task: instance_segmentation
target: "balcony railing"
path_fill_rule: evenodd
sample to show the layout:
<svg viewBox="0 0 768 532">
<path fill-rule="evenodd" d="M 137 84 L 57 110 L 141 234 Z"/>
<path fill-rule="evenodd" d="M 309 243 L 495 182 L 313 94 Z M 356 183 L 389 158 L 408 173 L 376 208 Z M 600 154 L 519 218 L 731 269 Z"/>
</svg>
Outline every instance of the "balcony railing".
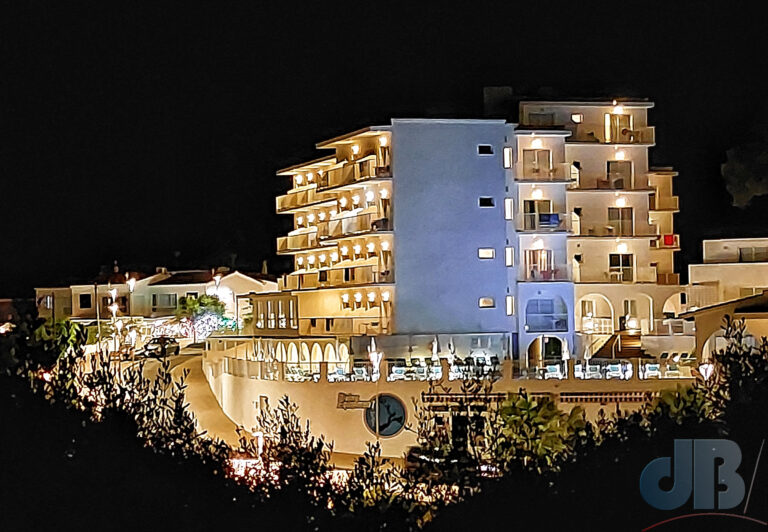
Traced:
<svg viewBox="0 0 768 532">
<path fill-rule="evenodd" d="M 649 203 L 649 210 L 658 210 L 660 211 L 669 210 L 675 211 L 679 210 L 679 198 L 676 196 L 658 197 L 660 196 L 651 196 Z"/>
<path fill-rule="evenodd" d="M 566 182 L 574 180 L 571 173 L 571 163 L 559 163 L 552 166 L 554 168 L 541 169 L 527 168 L 523 167 L 521 174 L 516 177 L 517 181 L 555 182 Z"/>
<path fill-rule="evenodd" d="M 278 213 L 282 212 L 315 202 L 317 198 L 316 197 L 314 188 L 309 188 L 307 189 L 298 191 L 279 196 L 276 199 L 276 209 Z"/>
<path fill-rule="evenodd" d="M 606 140 L 605 135 L 605 124 L 581 124 L 576 128 L 572 135 L 566 138 L 566 143 L 593 143 L 616 144 L 655 144 L 655 127 L 637 127 L 633 129 L 624 128 L 615 132 L 610 140 Z"/>
<path fill-rule="evenodd" d="M 607 271 L 590 275 L 586 275 L 580 270 L 578 274 L 574 276 L 574 281 L 581 283 L 618 283 L 622 284 L 627 283 L 657 283 L 657 276 L 655 268 L 650 267 L 632 268 L 634 267 L 616 268 L 611 268 Z"/>
<path fill-rule="evenodd" d="M 617 223 L 615 224 L 581 226 L 578 236 L 614 237 L 623 236 L 636 236 L 634 230 L 632 222 L 623 224 Z"/>
<path fill-rule="evenodd" d="M 280 237 L 277 240 L 277 253 L 297 251 L 312 248 L 318 246 L 318 240 L 316 232 Z"/>
<path fill-rule="evenodd" d="M 297 290 L 333 287 L 343 287 L 392 282 L 394 277 L 391 271 L 380 272 L 377 266 L 369 265 L 353 267 L 329 269 L 320 271 L 308 272 L 299 274 L 285 275 L 279 280 L 279 290 Z"/>
<path fill-rule="evenodd" d="M 571 218 L 569 214 L 565 213 L 525 213 L 520 218 L 518 225 L 518 231 L 546 232 L 571 231 Z"/>
<path fill-rule="evenodd" d="M 318 224 L 318 233 L 321 239 L 332 238 L 375 231 L 386 231 L 392 229 L 391 223 L 388 218 L 382 218 L 379 214 L 373 213 L 367 213 L 328 221 Z"/>
<path fill-rule="evenodd" d="M 376 156 L 372 155 L 360 160 L 351 162 L 339 167 L 328 171 L 318 179 L 318 190 L 347 185 L 362 180 L 378 177 L 388 177 L 391 175 L 389 166 L 377 166 Z"/>
<path fill-rule="evenodd" d="M 538 265 L 530 266 L 522 263 L 519 272 L 519 280 L 525 282 L 560 281 L 568 281 L 572 280 L 572 273 L 570 265 L 562 264 L 555 264 L 546 269 L 540 269 Z"/>
<path fill-rule="evenodd" d="M 680 247 L 679 239 L 679 235 L 675 234 L 664 234 L 659 236 L 659 238 L 651 241 L 651 247 L 658 249 L 675 249 Z"/>
</svg>

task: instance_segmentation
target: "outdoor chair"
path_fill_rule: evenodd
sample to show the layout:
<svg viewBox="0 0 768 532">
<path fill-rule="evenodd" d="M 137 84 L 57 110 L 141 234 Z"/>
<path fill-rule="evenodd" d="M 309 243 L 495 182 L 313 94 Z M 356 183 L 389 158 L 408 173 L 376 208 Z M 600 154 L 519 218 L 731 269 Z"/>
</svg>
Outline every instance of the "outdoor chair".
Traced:
<svg viewBox="0 0 768 532">
<path fill-rule="evenodd" d="M 609 364 L 606 369 L 605 375 L 606 379 L 617 378 L 623 379 L 624 375 L 620 364 Z"/>
<path fill-rule="evenodd" d="M 562 379 L 564 378 L 564 376 L 559 365 L 548 365 L 545 367 L 544 378 L 545 380 L 553 378 Z"/>
<path fill-rule="evenodd" d="M 434 365 L 428 366 L 428 380 L 438 380 L 442 378 L 442 366 L 438 364 Z"/>
<path fill-rule="evenodd" d="M 677 364 L 668 364 L 665 373 L 665 378 L 678 377 L 682 376 L 681 375 L 679 367 Z"/>
<path fill-rule="evenodd" d="M 414 367 L 414 372 L 416 379 L 420 380 L 422 381 L 427 379 L 427 367 L 422 365 L 419 365 Z"/>
<path fill-rule="evenodd" d="M 660 362 L 665 363 L 669 360 L 669 354 L 668 352 L 664 352 L 660 354 L 659 360 Z"/>
<path fill-rule="evenodd" d="M 406 380 L 406 368 L 403 366 L 393 366 L 390 373 L 387 378 L 388 381 Z"/>
<path fill-rule="evenodd" d="M 344 369 L 340 367 L 331 372 L 328 373 L 328 382 L 336 382 L 347 381 L 348 378 Z"/>
<path fill-rule="evenodd" d="M 646 379 L 652 377 L 661 378 L 661 365 L 658 363 L 649 363 L 645 365 L 645 375 L 644 373 Z"/>
<path fill-rule="evenodd" d="M 370 380 L 368 376 L 366 368 L 358 366 L 353 368 L 352 381 L 366 381 Z"/>
</svg>

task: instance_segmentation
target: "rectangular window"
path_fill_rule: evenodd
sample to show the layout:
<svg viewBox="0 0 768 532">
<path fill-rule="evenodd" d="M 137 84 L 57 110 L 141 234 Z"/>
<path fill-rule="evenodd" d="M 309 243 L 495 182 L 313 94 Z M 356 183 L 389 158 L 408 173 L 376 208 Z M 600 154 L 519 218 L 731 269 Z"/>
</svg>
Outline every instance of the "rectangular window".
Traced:
<svg viewBox="0 0 768 532">
<path fill-rule="evenodd" d="M 482 144 L 481 144 L 477 146 L 477 151 L 478 155 L 484 156 L 493 155 L 493 149 L 492 145 Z"/>
<path fill-rule="evenodd" d="M 506 297 L 506 314 L 509 316 L 514 315 L 515 311 L 515 305 L 514 296 L 508 295 Z"/>
<path fill-rule="evenodd" d="M 478 202 L 479 207 L 484 208 L 490 208 L 495 206 L 495 202 L 493 197 L 479 197 Z"/>
<path fill-rule="evenodd" d="M 504 198 L 505 220 L 513 220 L 514 216 L 514 198 Z"/>
<path fill-rule="evenodd" d="M 80 294 L 79 297 L 79 305 L 81 309 L 88 309 L 92 308 L 92 295 L 90 294 Z"/>
<path fill-rule="evenodd" d="M 551 126 L 555 125 L 555 118 L 554 113 L 536 112 L 532 112 L 528 114 L 528 125 L 533 126 Z"/>
<path fill-rule="evenodd" d="M 506 266 L 511 267 L 515 266 L 515 260 L 514 247 L 509 246 L 505 248 L 505 262 Z"/>
<path fill-rule="evenodd" d="M 626 282 L 633 282 L 634 278 L 633 271 L 633 254 L 609 254 L 609 276 L 611 281 Z"/>
<path fill-rule="evenodd" d="M 177 306 L 177 294 L 152 294 L 152 303 L 153 311 L 160 309 L 175 309 Z"/>
<path fill-rule="evenodd" d="M 580 124 L 582 123 L 584 118 L 582 113 L 572 113 L 571 116 L 571 120 L 573 123 Z"/>
<path fill-rule="evenodd" d="M 591 317 L 595 316 L 594 301 L 592 300 L 581 300 L 581 313 L 583 318 Z"/>
<path fill-rule="evenodd" d="M 609 160 L 606 164 L 606 173 L 610 188 L 617 189 L 627 189 L 632 187 L 632 161 L 616 160 Z"/>
<path fill-rule="evenodd" d="M 544 177 L 549 177 L 552 169 L 552 157 L 550 149 L 525 149 L 523 152 L 523 177 L 527 178 Z"/>
<path fill-rule="evenodd" d="M 503 160 L 504 168 L 509 169 L 513 167 L 514 163 L 514 152 L 512 147 L 503 147 Z"/>
<path fill-rule="evenodd" d="M 187 292 L 185 296 L 188 299 L 196 299 L 199 297 L 199 293 L 197 292 Z"/>
<path fill-rule="evenodd" d="M 481 259 L 494 259 L 495 257 L 495 249 L 493 248 L 479 248 L 478 251 L 478 258 Z"/>
<path fill-rule="evenodd" d="M 614 234 L 624 236 L 633 236 L 633 207 L 608 207 L 608 222 L 609 226 L 613 227 Z"/>
<path fill-rule="evenodd" d="M 481 308 L 494 308 L 495 306 L 495 302 L 494 298 L 490 297 L 481 297 L 478 302 L 478 306 Z"/>
</svg>

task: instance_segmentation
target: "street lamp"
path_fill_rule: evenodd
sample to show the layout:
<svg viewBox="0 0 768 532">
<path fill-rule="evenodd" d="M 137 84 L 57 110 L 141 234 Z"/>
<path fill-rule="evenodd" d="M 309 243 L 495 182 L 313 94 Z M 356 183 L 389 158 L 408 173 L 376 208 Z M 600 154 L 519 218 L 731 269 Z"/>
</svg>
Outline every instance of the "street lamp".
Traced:
<svg viewBox="0 0 768 532">
<path fill-rule="evenodd" d="M 129 333 L 132 333 L 131 340 L 131 358 L 132 366 L 135 362 L 135 349 L 136 335 L 135 326 L 133 323 L 132 315 L 133 307 L 132 297 L 135 289 L 136 283 L 136 279 L 132 277 L 129 277 L 126 282 L 129 290 L 129 299 L 128 306 L 129 324 L 133 327 Z"/>
</svg>

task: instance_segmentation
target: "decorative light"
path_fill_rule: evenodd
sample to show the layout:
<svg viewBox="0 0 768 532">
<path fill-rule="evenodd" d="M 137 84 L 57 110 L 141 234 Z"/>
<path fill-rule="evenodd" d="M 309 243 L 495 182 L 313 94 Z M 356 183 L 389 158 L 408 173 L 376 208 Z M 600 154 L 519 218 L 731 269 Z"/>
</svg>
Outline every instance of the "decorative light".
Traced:
<svg viewBox="0 0 768 532">
<path fill-rule="evenodd" d="M 324 263 L 326 260 L 326 255 L 323 253 L 321 253 L 318 258 L 319 258 L 320 263 Z"/>
<path fill-rule="evenodd" d="M 315 214 L 314 213 L 310 213 L 307 217 L 307 220 L 310 224 L 314 222 L 315 218 Z"/>
<path fill-rule="evenodd" d="M 325 172 L 321 169 L 317 171 L 318 176 L 321 177 L 322 177 L 324 173 Z"/>
<path fill-rule="evenodd" d="M 304 258 L 300 256 L 300 257 L 297 258 L 297 263 L 299 266 L 303 265 L 304 261 Z"/>
<path fill-rule="evenodd" d="M 332 217 L 336 215 L 338 211 L 335 209 L 331 209 L 329 212 L 330 216 Z"/>
<path fill-rule="evenodd" d="M 340 207 L 345 208 L 348 202 L 348 201 L 346 197 L 342 197 L 339 199 L 339 203 Z"/>
<path fill-rule="evenodd" d="M 359 153 L 360 149 L 359 145 L 355 144 L 354 143 L 351 147 L 351 150 L 353 155 L 357 155 Z"/>
<path fill-rule="evenodd" d="M 362 301 L 362 297 L 363 297 L 361 292 L 355 292 L 354 294 L 354 298 L 357 303 L 358 301 L 358 303 Z"/>
<path fill-rule="evenodd" d="M 298 173 L 295 177 L 295 181 L 297 185 L 301 185 L 303 182 L 303 175 L 299 174 Z"/>
<path fill-rule="evenodd" d="M 298 216 L 297 219 L 297 225 L 303 225 L 304 221 L 304 217 L 302 216 Z"/>
<path fill-rule="evenodd" d="M 360 196 L 357 194 L 356 194 L 352 196 L 352 200 L 354 205 L 358 205 L 360 202 Z"/>
<path fill-rule="evenodd" d="M 127 278 L 127 283 L 129 291 L 129 292 L 133 293 L 135 289 L 136 281 L 136 279 L 134 278 L 129 278 L 128 280 Z"/>
<path fill-rule="evenodd" d="M 617 198 L 615 203 L 617 207 L 618 207 L 622 208 L 626 206 L 626 198 L 625 198 L 622 196 Z"/>
<path fill-rule="evenodd" d="M 308 182 L 312 182 L 314 178 L 314 174 L 310 172 L 310 173 L 307 174 L 307 178 Z"/>
<path fill-rule="evenodd" d="M 366 201 L 369 203 L 373 202 L 374 200 L 375 195 L 373 191 L 372 190 L 368 190 L 365 195 Z"/>
<path fill-rule="evenodd" d="M 366 248 L 369 253 L 373 253 L 375 250 L 375 244 L 372 242 L 370 242 L 366 244 Z"/>
<path fill-rule="evenodd" d="M 335 251 L 333 251 L 330 256 L 332 262 L 337 262 L 339 258 L 339 256 L 337 252 Z"/>
<path fill-rule="evenodd" d="M 342 256 L 346 256 L 348 253 L 348 247 L 346 246 L 342 246 L 340 249 L 341 254 Z"/>
<path fill-rule="evenodd" d="M 362 249 L 360 244 L 356 244 L 353 246 L 353 250 L 355 254 L 359 254 L 361 252 L 361 248 Z"/>
<path fill-rule="evenodd" d="M 52 379 L 51 373 L 47 371 L 44 371 L 41 375 L 42 379 L 46 382 L 50 383 Z"/>
<path fill-rule="evenodd" d="M 615 105 L 613 109 L 612 114 L 619 115 L 619 114 L 623 114 L 624 110 L 623 106 L 619 105 Z"/>
<path fill-rule="evenodd" d="M 309 255 L 307 259 L 308 263 L 311 265 L 313 265 L 315 263 L 316 259 L 314 255 Z"/>
<path fill-rule="evenodd" d="M 344 303 L 348 303 L 349 301 L 349 294 L 345 293 L 341 295 L 342 302 Z"/>
<path fill-rule="evenodd" d="M 617 105 L 617 100 L 613 99 L 612 101 L 612 105 L 615 106 Z"/>
<path fill-rule="evenodd" d="M 534 149 L 541 149 L 543 145 L 542 140 L 537 138 L 535 139 L 533 139 L 531 143 L 531 147 Z"/>
<path fill-rule="evenodd" d="M 321 212 L 318 214 L 318 218 L 320 222 L 324 221 L 326 217 L 326 213 L 325 212 Z"/>
<path fill-rule="evenodd" d="M 381 293 L 381 295 L 382 301 L 387 302 L 390 300 L 390 293 L 389 291 L 385 291 Z"/>
<path fill-rule="evenodd" d="M 367 297 L 369 302 L 374 302 L 375 300 L 376 295 L 375 292 L 371 291 L 372 292 L 368 292 Z"/>
<path fill-rule="evenodd" d="M 117 297 L 117 289 L 113 288 L 108 291 L 113 302 L 115 302 Z"/>
<path fill-rule="evenodd" d="M 389 241 L 385 240 L 381 242 L 381 249 L 384 251 L 388 251 L 390 247 L 390 245 Z"/>
<path fill-rule="evenodd" d="M 534 188 L 532 191 L 531 195 L 532 199 L 537 200 L 541 200 L 543 197 L 543 190 L 539 188 Z"/>
<path fill-rule="evenodd" d="M 380 188 L 379 194 L 382 199 L 387 199 L 389 193 L 388 190 L 389 189 L 383 188 L 381 190 Z"/>
<path fill-rule="evenodd" d="M 631 318 L 627 320 L 627 325 L 629 329 L 637 329 L 638 327 L 638 320 L 635 318 Z"/>
<path fill-rule="evenodd" d="M 381 135 L 378 139 L 380 146 L 384 147 L 385 146 L 387 145 L 388 141 L 387 137 L 385 135 Z"/>
<path fill-rule="evenodd" d="M 615 152 L 615 160 L 620 161 L 624 161 L 625 159 L 625 153 L 623 150 L 619 150 Z"/>
<path fill-rule="evenodd" d="M 620 254 L 624 254 L 627 252 L 628 248 L 626 243 L 619 243 L 617 246 L 617 252 Z"/>
</svg>

